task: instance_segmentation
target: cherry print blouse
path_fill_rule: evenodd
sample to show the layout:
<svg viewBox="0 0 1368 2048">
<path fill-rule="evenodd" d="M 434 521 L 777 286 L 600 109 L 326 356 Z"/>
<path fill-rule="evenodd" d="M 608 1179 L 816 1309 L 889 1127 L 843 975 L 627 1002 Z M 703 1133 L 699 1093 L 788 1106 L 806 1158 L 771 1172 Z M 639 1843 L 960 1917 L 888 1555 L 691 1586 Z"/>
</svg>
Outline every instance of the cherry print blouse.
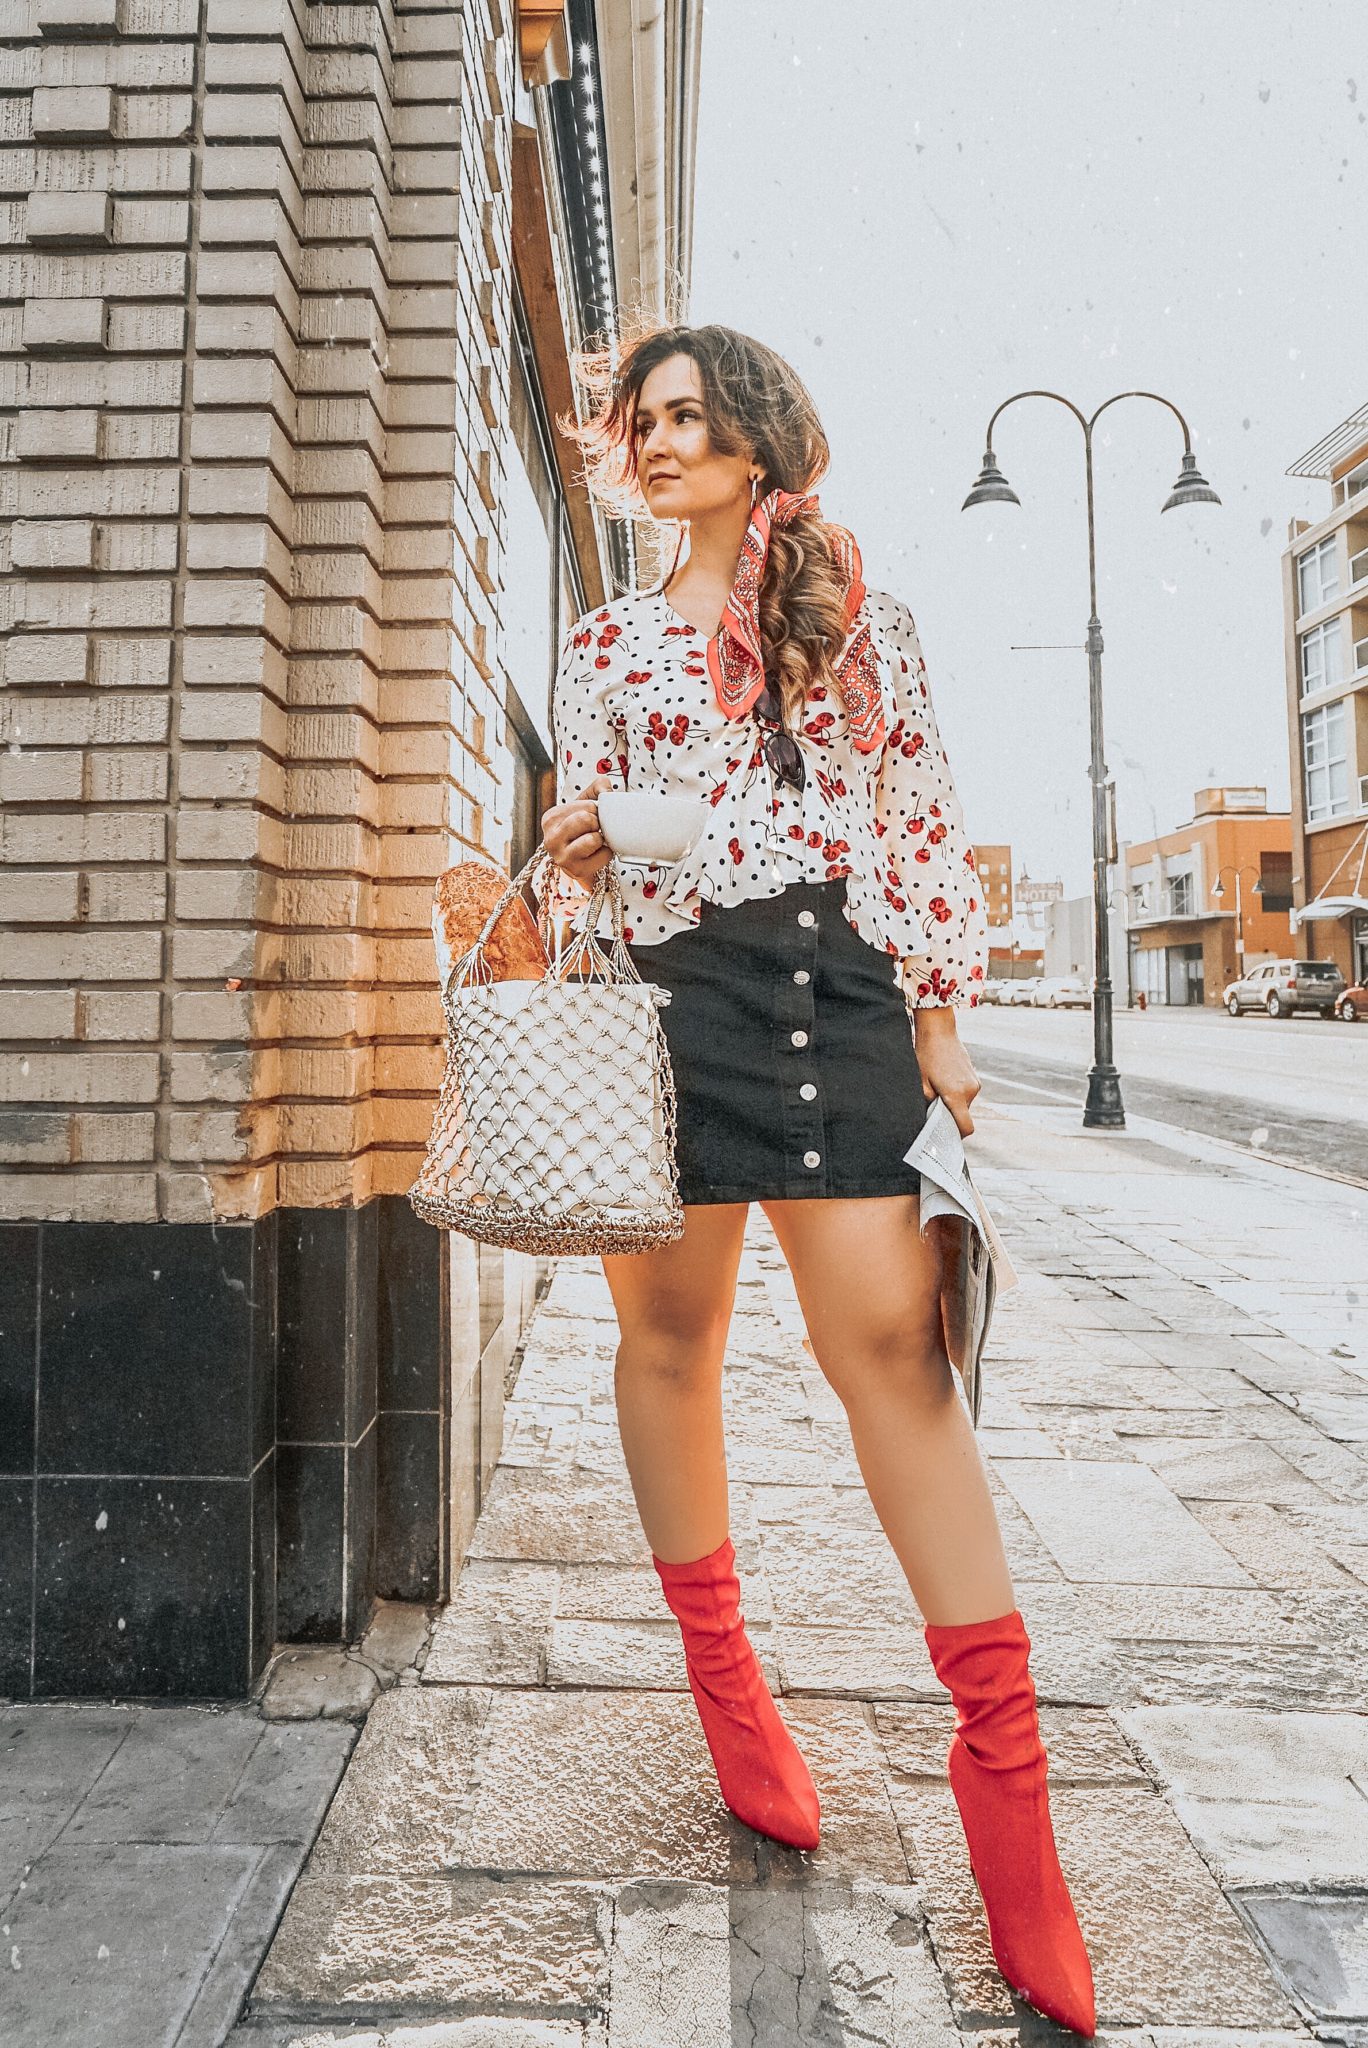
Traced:
<svg viewBox="0 0 1368 2048">
<path fill-rule="evenodd" d="M 974 857 L 936 722 L 915 622 L 906 605 L 884 593 L 867 590 L 862 609 L 880 660 L 887 738 L 882 753 L 855 750 L 838 689 L 819 686 L 811 692 L 799 738 L 807 772 L 803 791 L 774 781 L 763 754 L 764 730 L 752 716 L 728 720 L 717 705 L 706 665 L 707 637 L 675 611 L 659 587 L 626 593 L 576 621 L 564 638 L 553 693 L 553 726 L 557 748 L 557 801 L 570 801 L 599 775 L 618 788 L 684 791 L 706 799 L 712 813 L 689 855 L 669 865 L 620 861 L 627 940 L 655 944 L 698 923 L 702 898 L 724 905 L 779 893 L 787 884 L 848 877 L 844 914 L 863 940 L 898 959 L 898 977 L 908 1008 L 978 1004 L 986 964 L 987 924 Z M 553 903 L 559 911 L 583 911 L 587 899 L 577 883 L 555 869 Z M 611 929 L 605 909 L 599 934 Z"/>
</svg>

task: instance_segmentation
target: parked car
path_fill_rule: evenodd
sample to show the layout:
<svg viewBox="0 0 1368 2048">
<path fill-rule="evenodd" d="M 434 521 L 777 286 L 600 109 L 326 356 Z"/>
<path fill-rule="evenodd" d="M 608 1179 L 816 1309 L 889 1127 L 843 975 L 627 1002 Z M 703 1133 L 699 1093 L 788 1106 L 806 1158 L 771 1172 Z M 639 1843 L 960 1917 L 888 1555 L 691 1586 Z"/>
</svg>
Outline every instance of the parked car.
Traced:
<svg viewBox="0 0 1368 2048">
<path fill-rule="evenodd" d="M 1043 977 L 1032 976 L 1009 980 L 1004 982 L 999 1001 L 1005 1005 L 1028 1005 L 1031 1001 L 1032 993 Z"/>
<path fill-rule="evenodd" d="M 1328 1017 L 1334 1016 L 1346 985 L 1341 970 L 1331 962 L 1279 960 L 1265 963 L 1227 985 L 1221 998 L 1230 1016 L 1237 1017 L 1246 1010 L 1258 1008 L 1275 1018 L 1306 1010 Z"/>
<path fill-rule="evenodd" d="M 1368 985 L 1356 983 L 1344 988 L 1336 1000 L 1335 1014 L 1345 1021 L 1351 1022 L 1368 1019 Z"/>
<path fill-rule="evenodd" d="M 1078 976 L 1051 976 L 1042 978 L 1032 993 L 1030 999 L 1033 1006 L 1052 1008 L 1069 1007 L 1090 1008 L 1092 1001 L 1091 991 Z"/>
<path fill-rule="evenodd" d="M 999 977 L 989 977 L 984 980 L 980 992 L 980 1003 L 985 1004 L 996 1004 L 1000 1002 L 1005 982 Z"/>
</svg>

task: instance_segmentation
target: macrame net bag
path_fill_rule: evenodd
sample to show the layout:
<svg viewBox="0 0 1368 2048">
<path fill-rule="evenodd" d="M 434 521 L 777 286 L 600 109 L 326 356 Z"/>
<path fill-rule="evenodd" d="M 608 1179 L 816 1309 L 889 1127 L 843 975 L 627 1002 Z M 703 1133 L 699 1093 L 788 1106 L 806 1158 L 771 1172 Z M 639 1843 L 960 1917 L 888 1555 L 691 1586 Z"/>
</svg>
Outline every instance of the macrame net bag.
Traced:
<svg viewBox="0 0 1368 2048">
<path fill-rule="evenodd" d="M 453 963 L 441 995 L 448 1030 L 446 1067 L 426 1156 L 408 1199 L 420 1218 L 487 1243 L 540 1254 L 632 1253 L 677 1240 L 685 1230 L 675 1151 L 677 1098 L 660 1013 L 670 992 L 642 980 L 623 939 L 623 904 L 618 869 L 611 858 L 597 875 L 584 920 L 549 973 L 541 980 L 493 981 L 484 949 L 501 916 L 525 882 L 554 865 L 541 846 L 505 889 L 474 945 Z M 611 910 L 612 940 L 605 948 L 595 935 L 605 901 Z"/>
</svg>

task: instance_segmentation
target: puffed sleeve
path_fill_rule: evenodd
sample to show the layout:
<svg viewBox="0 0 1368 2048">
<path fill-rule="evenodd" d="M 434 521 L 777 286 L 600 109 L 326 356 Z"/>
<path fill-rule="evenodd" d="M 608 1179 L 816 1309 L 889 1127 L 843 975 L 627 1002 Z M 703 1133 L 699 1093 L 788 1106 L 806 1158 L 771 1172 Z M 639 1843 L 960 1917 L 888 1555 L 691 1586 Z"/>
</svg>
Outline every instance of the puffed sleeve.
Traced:
<svg viewBox="0 0 1368 2048">
<path fill-rule="evenodd" d="M 570 801 L 597 776 L 623 776 L 626 764 L 617 754 L 617 730 L 605 707 L 603 694 L 610 665 L 603 648 L 608 636 L 599 629 L 599 618 L 588 614 L 569 627 L 561 646 L 552 698 L 552 729 L 556 744 L 557 802 Z"/>
<path fill-rule="evenodd" d="M 883 600 L 880 636 L 887 680 L 892 684 L 892 717 L 876 788 L 876 815 L 881 852 L 888 864 L 887 881 L 901 902 L 906 951 L 899 958 L 898 975 L 908 1007 L 975 1006 L 979 1001 L 987 961 L 988 933 L 982 890 L 960 803 L 938 729 L 915 621 L 908 607 L 895 600 Z"/>
<path fill-rule="evenodd" d="M 598 664 L 602 652 L 598 619 L 592 613 L 576 621 L 566 632 L 560 649 L 552 694 L 551 721 L 556 754 L 556 802 L 571 802 L 597 775 L 625 779 L 626 761 L 618 752 L 618 732 L 602 700 L 607 670 Z M 587 903 L 587 891 L 560 869 L 551 869 L 552 913 L 574 913 Z"/>
</svg>

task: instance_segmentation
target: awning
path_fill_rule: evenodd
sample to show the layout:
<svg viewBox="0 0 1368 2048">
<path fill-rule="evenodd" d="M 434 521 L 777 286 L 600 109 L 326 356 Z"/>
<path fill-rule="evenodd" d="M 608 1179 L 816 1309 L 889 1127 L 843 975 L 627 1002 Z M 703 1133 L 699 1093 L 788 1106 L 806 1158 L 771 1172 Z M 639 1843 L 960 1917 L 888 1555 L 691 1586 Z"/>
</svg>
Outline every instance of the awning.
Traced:
<svg viewBox="0 0 1368 2048">
<path fill-rule="evenodd" d="M 1359 408 L 1296 461 L 1285 473 L 1291 476 L 1311 477 L 1331 481 L 1336 467 L 1368 442 L 1368 404 Z"/>
<path fill-rule="evenodd" d="M 1290 922 L 1294 929 L 1301 924 L 1308 922 L 1326 921 L 1357 914 L 1368 914 L 1368 898 L 1359 894 L 1330 897 L 1319 897 L 1300 910 L 1292 909 L 1289 913 Z"/>
<path fill-rule="evenodd" d="M 1296 930 L 1301 923 L 1336 919 L 1368 912 L 1368 899 L 1361 892 L 1368 877 L 1368 823 L 1347 848 L 1321 887 L 1321 892 L 1300 910 L 1293 908 L 1289 913 L 1291 929 Z M 1357 869 L 1353 874 L 1352 893 L 1329 894 L 1330 887 L 1343 872 L 1348 880 L 1348 870 L 1357 854 Z"/>
</svg>

